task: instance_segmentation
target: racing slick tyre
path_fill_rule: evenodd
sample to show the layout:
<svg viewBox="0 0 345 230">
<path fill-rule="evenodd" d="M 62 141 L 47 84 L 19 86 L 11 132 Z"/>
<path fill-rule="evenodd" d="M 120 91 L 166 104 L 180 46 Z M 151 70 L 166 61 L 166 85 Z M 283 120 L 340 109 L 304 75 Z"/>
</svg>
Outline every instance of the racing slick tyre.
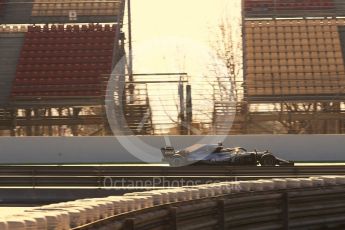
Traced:
<svg viewBox="0 0 345 230">
<path fill-rule="evenodd" d="M 263 166 L 275 166 L 277 162 L 276 158 L 273 155 L 269 154 L 265 154 L 261 157 L 260 161 L 260 165 Z"/>
<path fill-rule="evenodd" d="M 169 160 L 169 162 L 170 166 L 175 167 L 179 167 L 184 166 L 186 162 L 184 158 L 185 157 L 180 156 L 182 155 L 176 154 L 172 156 Z"/>
</svg>

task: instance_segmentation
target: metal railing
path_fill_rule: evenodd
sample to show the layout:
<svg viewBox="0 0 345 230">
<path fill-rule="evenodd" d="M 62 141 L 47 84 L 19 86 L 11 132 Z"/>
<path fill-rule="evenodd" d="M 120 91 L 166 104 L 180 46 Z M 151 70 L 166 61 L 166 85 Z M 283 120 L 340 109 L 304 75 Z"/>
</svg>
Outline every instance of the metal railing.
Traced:
<svg viewBox="0 0 345 230">
<path fill-rule="evenodd" d="M 232 181 L 235 179 L 248 180 L 252 179 L 290 177 L 303 177 L 327 175 L 345 175 L 345 166 L 305 166 L 283 167 L 262 167 L 244 166 L 240 167 L 232 166 L 219 166 L 215 167 L 203 166 L 194 167 L 196 166 L 178 168 L 172 167 L 148 166 L 141 167 L 133 166 L 5 166 L 0 166 L 0 186 L 11 187 L 23 186 L 28 187 L 54 187 L 58 186 L 67 187 L 71 187 L 78 186 L 82 188 L 89 187 L 96 187 L 100 188 L 107 187 L 112 187 L 109 181 L 123 178 L 128 183 L 135 182 L 156 180 L 162 182 L 154 185 L 159 187 L 164 186 L 163 182 L 175 181 L 182 179 L 195 182 L 206 183 L 221 181 Z"/>
</svg>

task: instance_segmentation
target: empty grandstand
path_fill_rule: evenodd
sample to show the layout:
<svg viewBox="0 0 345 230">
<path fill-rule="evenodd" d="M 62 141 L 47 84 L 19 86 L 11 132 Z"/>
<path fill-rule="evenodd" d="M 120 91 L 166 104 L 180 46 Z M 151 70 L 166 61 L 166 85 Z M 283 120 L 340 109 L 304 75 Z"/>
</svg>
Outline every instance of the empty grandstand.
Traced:
<svg viewBox="0 0 345 230">
<path fill-rule="evenodd" d="M 249 18 L 255 18 L 270 17 L 274 18 L 295 17 L 306 17 L 327 16 L 325 17 L 334 16 L 344 16 L 343 10 L 344 8 L 342 0 L 244 0 L 244 8 L 245 16 Z"/>
<path fill-rule="evenodd" d="M 257 1 L 247 0 L 244 4 L 244 74 L 247 110 L 246 118 L 249 128 L 245 132 L 256 133 L 345 133 L 345 125 L 343 117 L 345 89 L 344 55 L 344 38 L 343 31 L 345 20 L 337 16 L 342 16 L 344 4 L 340 1 L 331 0 L 317 1 L 291 1 L 287 0 L 267 1 Z"/>
<path fill-rule="evenodd" d="M 3 135 L 106 135 L 107 125 L 104 109 L 104 100 L 106 84 L 112 70 L 113 65 L 124 53 L 124 37 L 122 31 L 124 7 L 124 1 L 101 1 L 94 3 L 83 1 L 23 1 L 10 0 L 1 2 L 0 15 L 0 47 L 1 57 L 0 64 L 1 70 L 0 111 L 0 129 Z"/>
<path fill-rule="evenodd" d="M 13 24 L 58 23 L 69 23 L 73 22 L 80 23 L 114 23 L 123 19 L 123 13 L 124 1 L 120 0 L 85 1 L 75 0 L 71 1 L 59 0 L 51 0 L 47 1 L 41 0 L 2 0 L 0 3 L 0 23 L 5 24 Z"/>
<path fill-rule="evenodd" d="M 69 98 L 74 99 L 79 97 L 83 98 L 96 98 L 102 96 L 104 90 L 104 83 L 110 74 L 111 69 L 116 27 L 108 24 L 103 27 L 102 25 L 85 25 L 81 26 L 77 25 L 64 27 L 64 25 L 55 26 L 33 27 L 29 26 L 25 38 L 20 57 L 14 82 L 11 92 L 11 99 L 16 101 L 21 100 L 33 100 L 38 97 L 41 100 L 50 99 Z M 102 79 L 104 75 L 106 79 Z"/>
<path fill-rule="evenodd" d="M 108 0 L 102 1 L 86 1 L 74 0 L 66 1 L 56 0 L 46 1 L 38 0 L 34 0 L 33 4 L 32 15 L 36 17 L 41 16 L 67 16 L 71 14 L 74 15 L 81 15 L 86 16 L 97 15 L 101 16 L 108 15 L 120 15 L 121 11 L 121 1 Z"/>
<path fill-rule="evenodd" d="M 266 97 L 282 97 L 286 100 L 292 100 L 300 98 L 304 100 L 309 97 L 313 100 L 316 96 L 320 99 L 331 99 L 344 96 L 345 76 L 344 61 L 342 55 L 342 49 L 340 37 L 338 30 L 345 25 L 345 21 L 340 19 L 320 20 L 311 20 L 282 20 L 246 21 L 245 27 L 246 35 L 246 82 L 248 86 L 247 92 L 249 97 L 262 99 Z"/>
</svg>

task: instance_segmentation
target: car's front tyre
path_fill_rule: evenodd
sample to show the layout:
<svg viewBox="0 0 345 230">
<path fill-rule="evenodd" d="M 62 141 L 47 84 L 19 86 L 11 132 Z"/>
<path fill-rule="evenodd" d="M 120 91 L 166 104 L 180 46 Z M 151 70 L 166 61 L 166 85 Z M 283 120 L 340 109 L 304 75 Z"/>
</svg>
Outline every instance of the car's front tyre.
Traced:
<svg viewBox="0 0 345 230">
<path fill-rule="evenodd" d="M 169 162 L 170 166 L 175 167 L 180 167 L 185 165 L 186 163 L 186 161 L 184 157 L 178 154 L 176 154 L 172 156 L 169 160 Z"/>
<path fill-rule="evenodd" d="M 271 154 L 265 154 L 261 157 L 260 162 L 259 160 L 261 166 L 275 166 L 277 163 L 277 159 Z"/>
</svg>

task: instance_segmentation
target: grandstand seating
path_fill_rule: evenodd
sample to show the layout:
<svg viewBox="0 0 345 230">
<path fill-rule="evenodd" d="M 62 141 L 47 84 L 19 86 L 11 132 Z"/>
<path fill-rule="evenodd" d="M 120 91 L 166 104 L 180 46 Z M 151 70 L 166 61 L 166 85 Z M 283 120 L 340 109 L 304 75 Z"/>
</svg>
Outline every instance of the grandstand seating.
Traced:
<svg viewBox="0 0 345 230">
<path fill-rule="evenodd" d="M 69 0 L 35 0 L 33 6 L 32 12 L 32 16 L 68 16 L 70 11 L 75 11 L 79 17 L 80 16 L 87 15 L 87 16 L 96 15 L 119 15 L 121 6 L 121 0 L 111 0 L 91 1 Z"/>
<path fill-rule="evenodd" d="M 0 0 L 0 16 L 1 16 L 5 7 L 5 0 Z"/>
<path fill-rule="evenodd" d="M 17 68 L 16 75 L 12 88 L 11 96 L 14 100 L 22 98 L 27 99 L 40 97 L 41 98 L 52 98 L 57 99 L 63 97 L 98 97 L 104 95 L 104 83 L 111 71 L 114 42 L 115 40 L 115 26 L 105 25 L 82 25 L 66 26 L 62 25 L 56 26 L 54 25 L 50 27 L 46 26 L 42 28 L 38 26 L 28 28 Z"/>
<path fill-rule="evenodd" d="M 333 0 L 245 0 L 245 10 L 248 12 L 263 11 L 261 12 L 268 11 L 288 11 L 301 10 L 305 11 L 314 10 L 322 10 L 333 9 L 335 5 L 334 4 Z"/>
<path fill-rule="evenodd" d="M 344 62 L 338 27 L 345 25 L 345 19 L 297 19 L 293 20 L 249 20 L 245 22 L 245 78 L 248 96 L 292 96 L 321 95 L 319 96 L 345 94 L 345 75 Z"/>
</svg>

